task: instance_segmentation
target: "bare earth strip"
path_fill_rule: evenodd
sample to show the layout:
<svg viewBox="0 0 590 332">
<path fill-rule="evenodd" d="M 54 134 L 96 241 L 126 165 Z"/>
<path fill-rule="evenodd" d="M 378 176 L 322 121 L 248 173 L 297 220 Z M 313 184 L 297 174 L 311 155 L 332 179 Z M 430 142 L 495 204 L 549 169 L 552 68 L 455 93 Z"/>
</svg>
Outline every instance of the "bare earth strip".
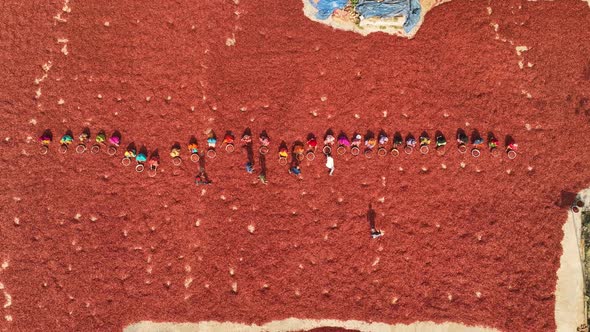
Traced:
<svg viewBox="0 0 590 332">
<path fill-rule="evenodd" d="M 557 331 L 575 331 L 578 326 L 584 323 L 584 303 L 582 269 L 582 264 L 580 258 L 580 254 L 581 218 L 580 213 L 575 214 L 568 210 L 568 217 L 566 222 L 563 227 L 564 237 L 562 242 L 563 254 L 560 260 L 560 267 L 557 272 L 558 278 L 556 293 L 556 299 L 555 316 L 557 327 Z M 587 207 L 590 202 L 590 188 L 581 192 L 580 195 Z"/>
<path fill-rule="evenodd" d="M 335 320 L 313 320 L 290 318 L 283 320 L 270 322 L 261 326 L 230 323 L 209 322 L 193 323 L 164 323 L 142 322 L 131 325 L 124 329 L 125 332 L 187 332 L 210 331 L 229 331 L 252 332 L 267 331 L 271 332 L 308 330 L 321 327 L 338 327 L 366 332 L 411 332 L 418 331 L 441 332 L 490 332 L 498 330 L 488 328 L 478 327 L 469 327 L 459 324 L 453 323 L 437 324 L 430 322 L 421 322 L 408 325 L 400 324 L 391 325 L 382 323 L 370 323 L 351 320 L 347 321 Z"/>
</svg>

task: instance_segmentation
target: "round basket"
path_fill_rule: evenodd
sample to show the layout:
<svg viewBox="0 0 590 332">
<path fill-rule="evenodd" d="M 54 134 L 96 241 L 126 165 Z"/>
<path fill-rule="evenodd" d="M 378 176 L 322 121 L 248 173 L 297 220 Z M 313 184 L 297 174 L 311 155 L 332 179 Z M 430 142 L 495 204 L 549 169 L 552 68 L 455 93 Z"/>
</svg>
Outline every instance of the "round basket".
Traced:
<svg viewBox="0 0 590 332">
<path fill-rule="evenodd" d="M 206 154 L 208 155 L 206 156 L 212 159 L 216 157 L 216 151 L 213 149 L 209 149 Z"/>
<path fill-rule="evenodd" d="M 117 150 L 117 147 L 113 146 L 109 146 L 108 150 L 107 151 L 108 155 L 112 156 L 116 154 Z"/>
<path fill-rule="evenodd" d="M 392 156 L 396 157 L 399 156 L 399 150 L 397 148 L 393 148 L 391 151 Z"/>
<path fill-rule="evenodd" d="M 145 168 L 143 164 L 139 163 L 141 164 L 137 164 L 135 168 L 136 172 L 140 173 L 144 171 Z"/>
<path fill-rule="evenodd" d="M 157 167 L 151 167 L 148 171 L 148 176 L 151 177 L 155 177 L 157 174 Z"/>
<path fill-rule="evenodd" d="M 78 144 L 80 145 L 77 145 L 75 151 L 79 154 L 81 154 L 85 152 L 86 150 L 86 145 L 82 144 Z"/>
<path fill-rule="evenodd" d="M 511 160 L 516 158 L 517 154 L 516 151 L 512 150 L 509 150 L 507 153 L 509 159 L 511 159 Z"/>
</svg>

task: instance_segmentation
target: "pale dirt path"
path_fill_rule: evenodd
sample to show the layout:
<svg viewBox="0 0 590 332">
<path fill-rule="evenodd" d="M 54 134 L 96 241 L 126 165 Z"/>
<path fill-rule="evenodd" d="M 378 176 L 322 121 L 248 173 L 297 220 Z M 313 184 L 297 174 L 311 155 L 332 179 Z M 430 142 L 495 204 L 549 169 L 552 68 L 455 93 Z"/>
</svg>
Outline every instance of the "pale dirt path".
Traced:
<svg viewBox="0 0 590 332">
<path fill-rule="evenodd" d="M 261 326 L 230 323 L 209 322 L 191 323 L 164 323 L 142 322 L 125 327 L 124 332 L 223 332 L 275 332 L 308 330 L 320 327 L 338 327 L 357 330 L 364 332 L 416 332 L 420 331 L 437 332 L 492 332 L 497 330 L 489 328 L 477 327 L 469 327 L 455 323 L 437 324 L 430 322 L 419 322 L 408 325 L 400 324 L 392 325 L 381 323 L 369 323 L 360 321 L 320 320 L 311 320 L 290 318 L 283 320 L 270 322 Z"/>
<path fill-rule="evenodd" d="M 575 331 L 578 326 L 584 322 L 584 303 L 582 269 L 582 264 L 580 260 L 580 245 L 579 247 L 581 232 L 581 213 L 575 214 L 568 209 L 568 217 L 566 222 L 563 227 L 564 237 L 562 241 L 563 254 L 560 260 L 560 267 L 557 272 L 558 280 L 556 290 L 556 298 L 555 317 L 558 332 L 564 332 Z M 580 193 L 586 207 L 590 206 L 590 187 Z"/>
</svg>

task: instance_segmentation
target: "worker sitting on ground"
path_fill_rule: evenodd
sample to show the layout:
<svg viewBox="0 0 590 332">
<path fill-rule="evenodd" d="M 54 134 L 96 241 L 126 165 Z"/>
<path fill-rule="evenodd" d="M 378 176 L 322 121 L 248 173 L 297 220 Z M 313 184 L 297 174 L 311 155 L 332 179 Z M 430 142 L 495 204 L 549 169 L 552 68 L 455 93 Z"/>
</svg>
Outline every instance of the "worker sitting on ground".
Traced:
<svg viewBox="0 0 590 332">
<path fill-rule="evenodd" d="M 48 145 L 50 144 L 52 140 L 51 136 L 43 134 L 39 137 L 39 141 L 40 141 L 42 145 Z"/>
<path fill-rule="evenodd" d="M 104 143 L 106 140 L 106 136 L 103 132 L 99 132 L 101 133 L 98 133 L 95 139 L 96 142 L 99 143 Z"/>
<path fill-rule="evenodd" d="M 315 136 L 312 136 L 308 139 L 307 144 L 310 150 L 315 150 L 315 149 L 317 146 L 317 141 Z"/>
<path fill-rule="evenodd" d="M 131 159 L 136 157 L 136 150 L 132 148 L 128 149 L 127 149 L 124 154 L 125 157 Z"/>
<path fill-rule="evenodd" d="M 114 135 L 110 137 L 109 140 L 110 143 L 116 146 L 119 146 L 120 144 L 120 138 L 121 137 L 117 136 Z"/>
<path fill-rule="evenodd" d="M 374 137 L 370 137 L 369 139 L 365 141 L 365 145 L 367 149 L 371 150 L 375 147 L 377 143 L 377 139 Z"/>
<path fill-rule="evenodd" d="M 241 139 L 241 142 L 246 145 L 251 143 L 252 141 L 252 137 L 250 135 L 246 134 L 244 134 Z"/>
<path fill-rule="evenodd" d="M 279 151 L 279 158 L 283 159 L 287 159 L 288 157 L 288 149 L 285 147 L 281 147 Z"/>
<path fill-rule="evenodd" d="M 262 147 L 263 146 L 268 147 L 270 144 L 270 139 L 266 133 L 264 132 L 260 134 L 259 141 Z"/>
<path fill-rule="evenodd" d="M 170 156 L 173 158 L 179 157 L 180 155 L 180 149 L 176 147 L 174 147 L 171 149 Z"/>
<path fill-rule="evenodd" d="M 70 145 L 73 141 L 72 135 L 66 134 L 60 139 L 60 144 L 65 145 Z"/>
<path fill-rule="evenodd" d="M 89 141 L 89 137 L 88 133 L 84 132 L 79 135 L 79 141 L 82 143 L 87 143 Z"/>
<path fill-rule="evenodd" d="M 379 145 L 383 145 L 387 144 L 388 140 L 389 142 L 389 137 L 388 139 L 387 135 L 381 134 L 379 135 L 379 139 L 378 141 Z"/>
<path fill-rule="evenodd" d="M 429 137 L 425 135 L 421 135 L 419 138 L 420 142 L 420 146 L 430 145 L 431 141 Z"/>
<path fill-rule="evenodd" d="M 147 161 L 147 155 L 145 153 L 141 152 L 136 156 L 136 162 L 139 163 L 143 163 Z"/>
<path fill-rule="evenodd" d="M 341 146 L 349 147 L 351 144 L 347 136 L 343 133 L 341 133 L 338 138 L 338 144 Z"/>
<path fill-rule="evenodd" d="M 197 154 L 198 152 L 198 144 L 196 143 L 191 143 L 188 145 L 188 149 L 191 154 Z"/>
<path fill-rule="evenodd" d="M 468 136 L 464 133 L 459 133 L 457 137 L 457 143 L 460 145 L 466 145 L 468 142 Z"/>
<path fill-rule="evenodd" d="M 148 167 L 153 170 L 157 169 L 157 168 L 159 165 L 159 157 L 154 155 L 152 156 L 151 156 L 148 162 Z"/>
<path fill-rule="evenodd" d="M 357 147 L 357 148 L 361 145 L 362 137 L 360 134 L 355 134 L 353 138 L 351 144 L 352 147 Z"/>
<path fill-rule="evenodd" d="M 402 145 L 403 144 L 403 140 L 401 136 L 402 135 L 395 135 L 394 138 L 393 142 L 394 148 Z"/>
<path fill-rule="evenodd" d="M 222 144 L 227 144 L 225 145 L 233 144 L 235 139 L 235 138 L 232 134 L 228 132 L 224 137 Z"/>
<path fill-rule="evenodd" d="M 303 145 L 299 144 L 296 144 L 293 149 L 293 152 L 297 155 L 303 154 L 305 151 Z"/>
<path fill-rule="evenodd" d="M 326 136 L 324 141 L 324 145 L 333 145 L 335 141 L 335 139 L 333 135 L 329 134 L 327 135 Z"/>
<path fill-rule="evenodd" d="M 406 144 L 408 147 L 412 147 L 412 148 L 416 146 L 416 141 L 414 137 L 412 136 L 408 136 L 406 139 Z"/>
<path fill-rule="evenodd" d="M 436 138 L 436 145 L 437 149 L 439 147 L 445 146 L 447 142 L 446 141 L 445 137 L 441 135 L 438 135 Z"/>
<path fill-rule="evenodd" d="M 215 148 L 217 140 L 212 130 L 208 135 L 207 141 L 209 149 L 210 148 Z"/>
<path fill-rule="evenodd" d="M 498 139 L 494 137 L 493 137 L 489 140 L 488 144 L 490 149 L 492 150 L 498 147 L 499 143 Z"/>
<path fill-rule="evenodd" d="M 518 148 L 518 144 L 514 142 L 516 141 L 511 141 L 507 146 L 507 151 L 516 151 Z"/>
</svg>

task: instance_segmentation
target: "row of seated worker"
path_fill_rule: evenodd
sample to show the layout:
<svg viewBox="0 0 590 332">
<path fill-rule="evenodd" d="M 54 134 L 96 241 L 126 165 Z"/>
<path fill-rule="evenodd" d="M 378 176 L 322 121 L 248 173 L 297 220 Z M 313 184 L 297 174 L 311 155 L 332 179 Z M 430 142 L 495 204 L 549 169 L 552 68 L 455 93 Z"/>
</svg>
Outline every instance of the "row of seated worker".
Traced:
<svg viewBox="0 0 590 332">
<path fill-rule="evenodd" d="M 354 155 L 359 155 L 362 149 L 365 156 L 369 157 L 374 151 L 380 156 L 384 156 L 390 153 L 396 157 L 402 151 L 408 154 L 412 153 L 415 148 L 423 154 L 429 153 L 431 145 L 440 156 L 446 152 L 447 140 L 444 134 L 440 131 L 435 131 L 433 140 L 427 131 L 422 132 L 417 139 L 409 132 L 404 138 L 400 132 L 396 132 L 390 137 L 383 129 L 376 135 L 371 131 L 367 131 L 365 135 L 355 132 L 350 138 L 343 130 L 337 135 L 330 128 L 324 135 L 322 151 L 325 154 L 332 154 L 334 149 L 339 156 L 348 152 Z M 107 138 L 105 131 L 101 130 L 96 134 L 92 145 L 88 147 L 92 140 L 89 128 L 84 128 L 78 137 L 78 143 L 75 149 L 77 153 L 83 153 L 89 149 L 93 154 L 105 149 L 109 155 L 115 155 L 122 142 L 121 134 L 117 129 Z M 294 141 L 290 153 L 286 141 L 281 141 L 278 147 L 279 160 L 286 160 L 291 152 L 296 158 L 313 160 L 318 147 L 318 140 L 315 134 L 308 133 L 305 144 L 301 141 Z M 469 149 L 474 157 L 479 157 L 486 146 L 486 141 L 477 130 L 473 130 L 470 136 L 462 129 L 458 129 L 455 136 L 458 151 L 465 154 Z M 212 130 L 207 133 L 207 147 L 206 151 L 201 151 L 197 139 L 194 135 L 189 138 L 187 145 L 190 160 L 197 163 L 203 154 L 211 158 L 215 158 L 218 141 L 216 134 Z M 229 154 L 235 150 L 236 138 L 232 131 L 226 131 L 220 144 Z M 270 150 L 271 140 L 267 132 L 263 129 L 258 136 L 259 147 L 258 151 L 262 154 L 267 154 Z M 518 146 L 512 135 L 506 135 L 504 143 L 506 152 L 511 160 L 515 158 Z M 487 147 L 494 156 L 499 154 L 500 142 L 494 133 L 488 131 L 487 138 Z M 71 130 L 67 130 L 60 140 L 59 152 L 66 153 L 74 140 L 74 136 Z M 125 151 L 125 158 L 139 158 L 139 162 L 147 161 L 147 156 L 137 151 L 134 144 L 130 142 Z M 53 140 L 53 133 L 47 128 L 39 138 L 42 146 L 41 153 L 47 153 L 49 145 Z M 179 165 L 182 161 L 181 157 L 182 147 L 179 142 L 174 142 L 170 150 L 170 155 L 175 165 Z M 242 146 L 251 152 L 253 148 L 253 136 L 251 131 L 248 127 L 243 133 L 240 139 Z"/>
</svg>

